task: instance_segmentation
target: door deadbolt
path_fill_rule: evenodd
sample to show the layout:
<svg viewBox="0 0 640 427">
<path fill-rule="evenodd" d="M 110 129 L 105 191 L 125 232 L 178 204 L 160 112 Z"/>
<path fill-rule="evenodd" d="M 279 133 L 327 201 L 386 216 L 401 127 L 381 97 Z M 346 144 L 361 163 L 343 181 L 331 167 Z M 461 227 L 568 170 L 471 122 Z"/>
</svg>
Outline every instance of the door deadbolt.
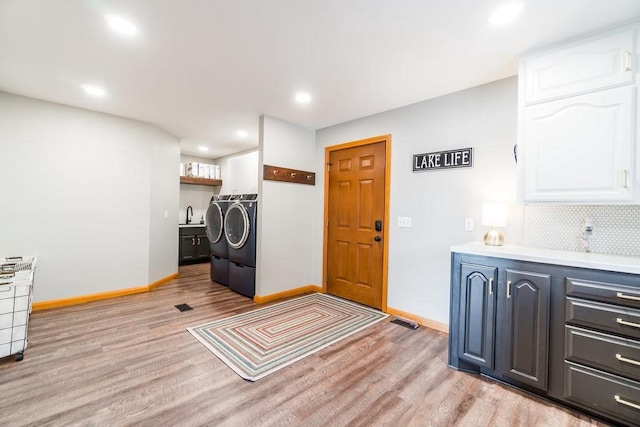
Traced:
<svg viewBox="0 0 640 427">
<path fill-rule="evenodd" d="M 376 220 L 375 223 L 375 231 L 377 232 L 381 232 L 382 230 L 382 221 L 380 220 Z"/>
</svg>

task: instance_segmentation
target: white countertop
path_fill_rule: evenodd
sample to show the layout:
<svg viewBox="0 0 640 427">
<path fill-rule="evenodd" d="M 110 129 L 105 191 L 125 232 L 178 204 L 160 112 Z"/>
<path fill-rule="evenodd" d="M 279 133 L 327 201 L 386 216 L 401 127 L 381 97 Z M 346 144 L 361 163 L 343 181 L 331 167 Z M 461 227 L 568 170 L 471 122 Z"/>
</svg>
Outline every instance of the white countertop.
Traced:
<svg viewBox="0 0 640 427">
<path fill-rule="evenodd" d="M 204 227 L 207 225 L 205 224 L 195 223 L 191 223 L 189 224 L 179 224 L 179 228 L 183 228 L 198 227 Z"/>
<path fill-rule="evenodd" d="M 492 246 L 486 245 L 482 242 L 473 242 L 451 246 L 451 252 L 479 255 L 558 265 L 578 267 L 635 274 L 640 274 L 640 257 L 590 253 L 548 249 L 514 245 Z"/>
</svg>

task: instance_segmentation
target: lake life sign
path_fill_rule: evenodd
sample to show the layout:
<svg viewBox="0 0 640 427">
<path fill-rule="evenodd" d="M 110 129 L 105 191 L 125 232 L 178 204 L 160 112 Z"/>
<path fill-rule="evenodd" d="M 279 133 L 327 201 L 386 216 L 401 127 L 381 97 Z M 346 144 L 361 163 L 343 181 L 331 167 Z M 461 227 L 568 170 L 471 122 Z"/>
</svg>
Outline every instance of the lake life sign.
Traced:
<svg viewBox="0 0 640 427">
<path fill-rule="evenodd" d="M 473 167 L 473 147 L 453 150 L 436 152 L 413 155 L 413 172 L 417 171 L 432 170 L 452 168 Z"/>
</svg>

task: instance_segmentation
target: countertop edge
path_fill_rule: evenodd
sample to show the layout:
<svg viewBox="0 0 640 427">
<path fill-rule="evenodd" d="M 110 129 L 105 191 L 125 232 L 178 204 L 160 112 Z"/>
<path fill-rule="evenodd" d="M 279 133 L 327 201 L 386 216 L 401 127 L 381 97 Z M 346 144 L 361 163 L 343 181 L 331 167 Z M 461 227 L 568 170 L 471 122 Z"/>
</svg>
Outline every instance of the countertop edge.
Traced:
<svg viewBox="0 0 640 427">
<path fill-rule="evenodd" d="M 451 246 L 451 252 L 511 259 L 541 263 L 585 268 L 633 274 L 640 274 L 640 257 L 591 253 L 557 250 L 522 246 L 518 245 L 488 246 L 481 242 L 472 242 Z"/>
</svg>

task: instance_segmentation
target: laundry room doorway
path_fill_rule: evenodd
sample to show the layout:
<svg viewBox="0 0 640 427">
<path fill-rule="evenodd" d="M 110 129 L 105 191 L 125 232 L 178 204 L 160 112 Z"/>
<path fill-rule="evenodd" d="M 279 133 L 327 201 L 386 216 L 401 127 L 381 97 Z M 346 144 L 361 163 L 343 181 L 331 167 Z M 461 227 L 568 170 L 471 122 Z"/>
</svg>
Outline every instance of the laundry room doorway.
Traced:
<svg viewBox="0 0 640 427">
<path fill-rule="evenodd" d="M 325 291 L 330 294 L 386 311 L 387 289 L 389 194 L 391 135 L 386 135 L 325 148 L 325 203 L 324 264 Z"/>
</svg>

